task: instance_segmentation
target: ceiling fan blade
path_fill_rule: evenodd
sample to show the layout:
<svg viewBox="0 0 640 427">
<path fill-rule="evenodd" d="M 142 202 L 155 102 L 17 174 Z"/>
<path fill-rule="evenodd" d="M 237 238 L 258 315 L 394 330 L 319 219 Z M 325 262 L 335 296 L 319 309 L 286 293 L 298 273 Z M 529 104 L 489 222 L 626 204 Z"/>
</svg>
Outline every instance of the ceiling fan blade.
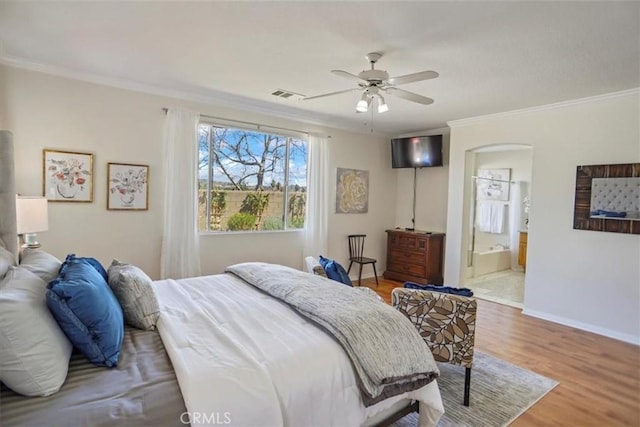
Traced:
<svg viewBox="0 0 640 427">
<path fill-rule="evenodd" d="M 400 89 L 393 87 L 389 87 L 385 89 L 388 94 L 402 98 L 408 100 L 422 104 L 427 105 L 431 104 L 435 101 L 433 99 L 420 95 Z"/>
<path fill-rule="evenodd" d="M 346 89 L 348 90 L 343 90 L 324 94 L 307 97 L 302 98 L 302 100 L 309 100 L 314 99 L 331 96 L 345 93 L 352 92 L 360 89 Z"/>
<path fill-rule="evenodd" d="M 354 74 L 341 70 L 332 70 L 331 73 L 338 76 L 357 81 L 360 83 L 367 83 L 367 81 Z"/>
<path fill-rule="evenodd" d="M 436 78 L 440 75 L 434 71 L 424 71 L 422 72 L 409 74 L 402 76 L 390 78 L 386 81 L 392 85 L 397 85 Z"/>
</svg>

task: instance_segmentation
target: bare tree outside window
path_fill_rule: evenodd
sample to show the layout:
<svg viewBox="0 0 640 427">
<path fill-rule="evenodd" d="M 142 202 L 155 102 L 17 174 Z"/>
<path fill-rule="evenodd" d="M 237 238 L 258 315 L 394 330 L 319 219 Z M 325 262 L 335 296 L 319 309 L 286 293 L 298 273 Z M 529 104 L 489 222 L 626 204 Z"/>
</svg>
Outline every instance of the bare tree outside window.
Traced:
<svg viewBox="0 0 640 427">
<path fill-rule="evenodd" d="M 307 172 L 307 141 L 291 137 L 249 130 L 201 124 L 199 128 L 199 160 L 198 169 L 199 191 L 199 230 L 204 231 L 232 231 L 279 230 L 304 227 L 304 215 L 306 204 Z"/>
</svg>

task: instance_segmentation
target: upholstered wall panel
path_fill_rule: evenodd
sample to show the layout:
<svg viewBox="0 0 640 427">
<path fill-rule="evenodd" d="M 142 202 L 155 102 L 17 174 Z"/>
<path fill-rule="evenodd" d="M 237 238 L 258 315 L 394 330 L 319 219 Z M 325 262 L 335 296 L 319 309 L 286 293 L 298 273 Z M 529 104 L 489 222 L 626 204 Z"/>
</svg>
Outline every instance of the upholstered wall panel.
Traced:
<svg viewBox="0 0 640 427">
<path fill-rule="evenodd" d="M 622 177 L 620 178 L 593 178 L 592 183 L 591 206 L 591 211 L 602 210 L 616 212 L 624 212 L 628 218 L 639 218 L 638 213 L 640 210 L 640 177 Z"/>
<path fill-rule="evenodd" d="M 0 130 L 0 244 L 5 247 L 17 257 L 16 211 L 15 208 L 16 198 L 15 187 L 14 152 L 11 132 L 4 130 Z"/>
</svg>

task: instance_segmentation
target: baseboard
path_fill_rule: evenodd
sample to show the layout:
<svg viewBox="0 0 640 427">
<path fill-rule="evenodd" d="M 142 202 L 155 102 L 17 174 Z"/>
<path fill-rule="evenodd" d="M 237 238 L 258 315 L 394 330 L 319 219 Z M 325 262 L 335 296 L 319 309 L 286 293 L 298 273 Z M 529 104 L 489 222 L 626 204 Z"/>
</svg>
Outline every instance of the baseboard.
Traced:
<svg viewBox="0 0 640 427">
<path fill-rule="evenodd" d="M 375 276 L 373 272 L 366 274 L 363 271 L 362 278 L 362 279 L 375 278 Z M 353 273 L 349 274 L 350 279 L 353 281 L 357 281 L 358 279 L 358 278 L 357 271 L 355 275 Z"/>
<path fill-rule="evenodd" d="M 543 312 L 527 309 L 525 308 L 522 312 L 523 314 L 545 320 L 582 330 L 604 336 L 621 341 L 640 346 L 640 337 L 629 334 L 622 333 L 590 324 Z"/>
</svg>

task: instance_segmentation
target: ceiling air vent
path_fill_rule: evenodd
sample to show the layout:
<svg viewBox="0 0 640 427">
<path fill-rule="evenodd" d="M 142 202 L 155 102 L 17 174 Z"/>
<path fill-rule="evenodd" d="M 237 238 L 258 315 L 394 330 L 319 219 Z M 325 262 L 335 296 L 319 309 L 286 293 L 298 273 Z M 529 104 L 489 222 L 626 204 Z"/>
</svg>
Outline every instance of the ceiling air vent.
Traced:
<svg viewBox="0 0 640 427">
<path fill-rule="evenodd" d="M 272 91 L 272 95 L 283 98 L 287 99 L 293 96 L 296 96 L 300 98 L 304 98 L 304 95 L 289 91 L 282 89 L 278 89 L 273 92 Z"/>
</svg>

